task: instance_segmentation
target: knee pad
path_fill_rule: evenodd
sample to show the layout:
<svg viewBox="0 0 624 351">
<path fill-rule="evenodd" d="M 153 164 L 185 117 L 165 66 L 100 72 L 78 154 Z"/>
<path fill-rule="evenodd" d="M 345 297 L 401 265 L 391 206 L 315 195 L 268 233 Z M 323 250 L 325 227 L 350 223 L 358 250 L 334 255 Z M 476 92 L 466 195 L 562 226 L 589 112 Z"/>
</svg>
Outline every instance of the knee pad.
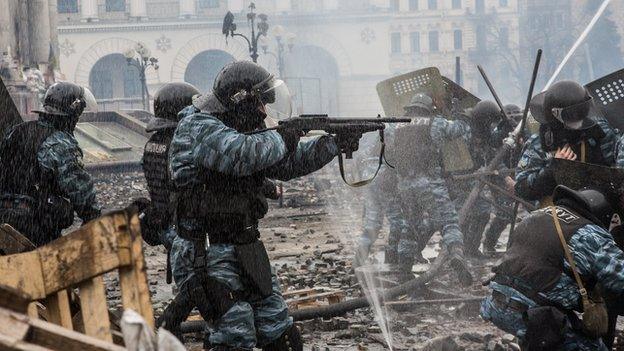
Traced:
<svg viewBox="0 0 624 351">
<path fill-rule="evenodd" d="M 263 351 L 303 351 L 303 341 L 299 329 L 293 324 L 289 329 L 284 332 L 278 339 L 267 345 L 262 348 Z"/>
</svg>

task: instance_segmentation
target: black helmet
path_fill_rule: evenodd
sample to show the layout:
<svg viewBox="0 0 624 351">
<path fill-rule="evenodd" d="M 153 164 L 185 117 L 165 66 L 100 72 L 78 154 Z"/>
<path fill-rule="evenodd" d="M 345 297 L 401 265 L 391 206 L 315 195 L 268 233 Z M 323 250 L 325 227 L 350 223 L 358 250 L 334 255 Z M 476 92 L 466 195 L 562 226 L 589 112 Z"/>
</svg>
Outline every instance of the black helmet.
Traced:
<svg viewBox="0 0 624 351">
<path fill-rule="evenodd" d="M 88 89 L 70 82 L 59 82 L 50 86 L 47 90 L 44 99 L 43 110 L 33 111 L 42 114 L 60 116 L 79 117 L 86 109 L 93 110 L 97 110 L 97 103 L 93 95 Z"/>
<path fill-rule="evenodd" d="M 81 114 L 86 111 L 93 112 L 97 112 L 97 103 L 93 95 L 90 90 L 76 84 L 67 82 L 58 82 L 49 87 L 45 94 L 43 108 L 42 110 L 35 110 L 34 112 L 38 113 L 41 119 L 49 121 L 57 129 L 69 132 L 73 132 Z"/>
<path fill-rule="evenodd" d="M 549 124 L 558 122 L 564 125 L 567 129 L 578 130 L 582 130 L 590 128 L 597 123 L 588 115 L 593 104 L 593 100 L 584 87 L 574 81 L 564 80 L 554 84 L 546 91 L 534 97 L 531 103 L 531 111 L 535 119 L 542 124 Z"/>
<path fill-rule="evenodd" d="M 471 120 L 472 120 L 480 124 L 488 125 L 489 126 L 495 122 L 499 121 L 501 117 L 501 110 L 495 102 L 488 100 L 484 100 L 477 103 L 472 110 L 471 116 Z"/>
<path fill-rule="evenodd" d="M 411 99 L 408 105 L 404 106 L 404 110 L 407 116 L 416 116 L 429 115 L 433 114 L 434 108 L 433 99 L 425 93 L 416 93 Z"/>
<path fill-rule="evenodd" d="M 236 61 L 227 65 L 220 71 L 215 79 L 212 94 L 206 94 L 196 99 L 193 104 L 203 111 L 210 113 L 223 113 L 231 111 L 242 105 L 252 105 L 255 107 L 259 102 L 263 104 L 269 104 L 275 102 L 275 96 L 274 89 L 276 84 L 282 84 L 277 80 L 266 69 L 255 63 L 248 61 Z"/>
<path fill-rule="evenodd" d="M 586 188 L 576 191 L 563 185 L 559 185 L 554 189 L 553 200 L 554 204 L 567 206 L 596 223 L 604 228 L 608 229 L 612 218 L 615 212 L 614 208 L 617 207 L 617 203 L 614 204 L 615 199 L 611 196 L 605 196 L 606 192 L 595 188 Z"/>
<path fill-rule="evenodd" d="M 508 104 L 504 106 L 504 110 L 506 114 L 512 121 L 516 123 L 520 123 L 522 119 L 523 115 L 523 110 L 518 106 L 514 104 Z"/>
<path fill-rule="evenodd" d="M 185 82 L 175 82 L 163 85 L 154 95 L 154 113 L 156 117 L 176 122 L 178 121 L 177 115 L 179 111 L 192 104 L 193 100 L 193 97 L 200 94 L 197 88 L 190 84 Z"/>
<path fill-rule="evenodd" d="M 500 120 L 501 116 L 501 110 L 495 102 L 487 100 L 484 100 L 477 103 L 471 111 L 469 121 L 472 131 L 474 137 L 488 139 L 491 133 L 492 124 Z"/>
</svg>

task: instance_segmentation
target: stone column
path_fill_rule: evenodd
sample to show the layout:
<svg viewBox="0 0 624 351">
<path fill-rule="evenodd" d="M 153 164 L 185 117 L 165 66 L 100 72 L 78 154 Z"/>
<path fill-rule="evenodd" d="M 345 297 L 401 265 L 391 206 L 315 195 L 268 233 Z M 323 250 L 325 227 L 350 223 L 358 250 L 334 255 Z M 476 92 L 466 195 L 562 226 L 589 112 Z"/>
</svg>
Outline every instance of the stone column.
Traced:
<svg viewBox="0 0 624 351">
<path fill-rule="evenodd" d="M 28 0 L 28 8 L 29 24 L 36 29 L 29 32 L 31 63 L 42 64 L 48 62 L 50 51 L 50 22 L 48 0 Z"/>
<path fill-rule="evenodd" d="M 8 50 L 9 46 L 14 55 L 17 49 L 16 45 L 17 43 L 15 29 L 15 18 L 13 10 L 10 1 L 0 1 L 0 54 Z"/>
<path fill-rule="evenodd" d="M 196 9 L 195 5 L 196 1 L 194 0 L 179 0 L 179 7 L 180 17 L 183 18 L 188 18 L 195 17 L 196 15 Z"/>
<path fill-rule="evenodd" d="M 130 17 L 141 18 L 147 18 L 147 9 L 146 0 L 130 0 Z"/>
<path fill-rule="evenodd" d="M 81 10 L 81 20 L 84 22 L 98 21 L 98 9 L 97 0 L 81 0 L 80 4 Z"/>
</svg>

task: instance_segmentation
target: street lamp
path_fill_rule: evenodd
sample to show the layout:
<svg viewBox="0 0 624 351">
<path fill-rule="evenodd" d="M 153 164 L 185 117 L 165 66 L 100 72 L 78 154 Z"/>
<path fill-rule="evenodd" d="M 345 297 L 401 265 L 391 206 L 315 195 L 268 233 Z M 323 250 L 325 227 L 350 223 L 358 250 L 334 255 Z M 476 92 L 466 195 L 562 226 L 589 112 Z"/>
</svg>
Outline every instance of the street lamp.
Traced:
<svg viewBox="0 0 624 351">
<path fill-rule="evenodd" d="M 260 39 L 260 46 L 264 54 L 272 55 L 277 61 L 279 76 L 284 79 L 284 54 L 291 51 L 294 45 L 294 41 L 296 36 L 294 33 L 287 32 L 284 27 L 280 25 L 274 26 L 272 31 L 277 43 L 277 54 L 272 52 L 268 51 L 269 46 L 269 42 L 266 36 Z"/>
<path fill-rule="evenodd" d="M 253 11 L 257 8 L 253 2 L 249 4 L 249 13 L 247 13 L 247 19 L 251 29 L 251 38 L 239 33 L 235 33 L 237 27 L 234 21 L 234 16 L 229 10 L 224 19 L 222 32 L 226 38 L 231 37 L 239 36 L 243 38 L 247 41 L 251 59 L 252 57 L 253 62 L 257 62 L 258 54 L 258 39 L 262 36 L 266 36 L 269 26 L 268 21 L 268 16 L 265 14 L 257 14 Z M 258 32 L 256 35 L 256 19 L 257 17 L 260 21 L 257 25 Z"/>
<path fill-rule="evenodd" d="M 136 67 L 139 73 L 139 76 L 142 87 L 142 99 L 144 110 L 149 111 L 149 94 L 146 82 L 146 75 L 145 73 L 148 67 L 152 67 L 156 70 L 158 70 L 158 59 L 154 57 L 151 57 L 151 51 L 143 43 L 139 42 L 135 44 L 134 48 L 130 48 L 124 55 L 128 64 L 128 65 Z"/>
</svg>

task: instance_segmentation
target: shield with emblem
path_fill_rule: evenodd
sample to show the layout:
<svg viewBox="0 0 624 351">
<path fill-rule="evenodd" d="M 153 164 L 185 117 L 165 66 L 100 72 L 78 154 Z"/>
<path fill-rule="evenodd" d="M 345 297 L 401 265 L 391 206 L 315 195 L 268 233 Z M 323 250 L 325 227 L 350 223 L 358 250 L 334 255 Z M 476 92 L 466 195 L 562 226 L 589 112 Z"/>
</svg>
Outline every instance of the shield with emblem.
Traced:
<svg viewBox="0 0 624 351">
<path fill-rule="evenodd" d="M 624 68 L 608 75 L 598 79 L 585 85 L 585 87 L 594 100 L 594 112 L 606 118 L 610 125 L 624 131 Z"/>
<path fill-rule="evenodd" d="M 443 115 L 450 116 L 450 112 L 454 107 L 463 110 L 473 107 L 480 100 L 469 92 L 451 80 L 441 75 L 439 71 L 436 67 L 429 67 L 404 74 L 387 79 L 377 84 L 377 91 L 386 116 L 400 116 L 404 114 L 403 108 L 408 104 L 413 96 L 418 93 L 425 93 L 432 98 L 435 106 Z"/>
<path fill-rule="evenodd" d="M 614 193 L 623 193 L 622 184 L 624 181 L 624 169 L 615 168 L 575 161 L 560 159 L 553 159 L 551 166 L 553 170 L 556 183 L 559 185 L 564 185 L 575 190 L 585 187 L 593 187 Z"/>
</svg>

